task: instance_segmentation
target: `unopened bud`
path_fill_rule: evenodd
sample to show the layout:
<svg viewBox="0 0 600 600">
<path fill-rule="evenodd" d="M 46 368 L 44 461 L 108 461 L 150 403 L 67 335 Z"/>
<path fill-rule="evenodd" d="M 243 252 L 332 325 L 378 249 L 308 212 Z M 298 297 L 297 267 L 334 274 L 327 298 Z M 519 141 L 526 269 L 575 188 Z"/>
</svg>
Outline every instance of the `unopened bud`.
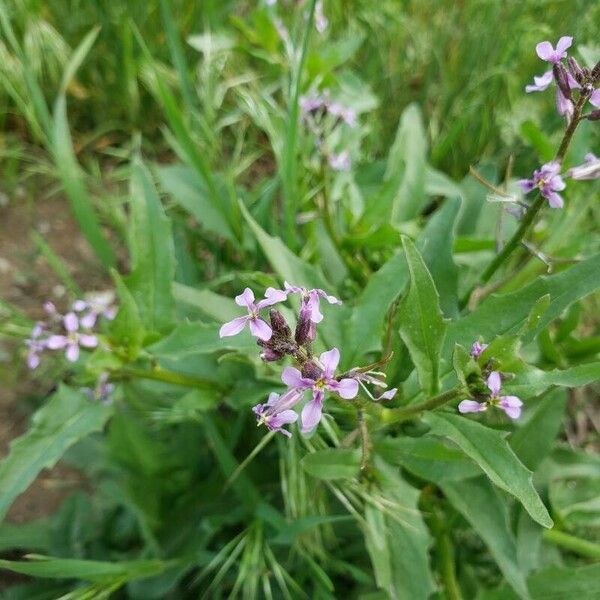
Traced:
<svg viewBox="0 0 600 600">
<path fill-rule="evenodd" d="M 316 380 L 320 378 L 322 374 L 322 370 L 312 361 L 310 360 L 305 362 L 301 370 L 302 376 L 314 380 Z"/>
<path fill-rule="evenodd" d="M 600 120 L 600 109 L 589 112 L 583 117 L 587 119 L 587 120 L 594 121 Z"/>
<path fill-rule="evenodd" d="M 559 88 L 563 95 L 566 99 L 571 100 L 572 98 L 571 89 L 569 85 L 568 76 L 567 71 L 561 63 L 555 63 L 553 67 L 553 72 L 554 78 Z"/>
<path fill-rule="evenodd" d="M 281 360 L 284 356 L 284 355 L 271 348 L 264 348 L 263 352 L 260 353 L 260 357 L 263 361 L 268 362 L 273 362 Z"/>
<path fill-rule="evenodd" d="M 282 337 L 290 337 L 291 331 L 282 313 L 275 309 L 270 309 L 269 313 L 270 317 L 271 326 L 274 333 L 275 334 Z"/>
<path fill-rule="evenodd" d="M 591 78 L 594 83 L 596 83 L 600 81 L 600 61 L 599 61 L 592 70 L 591 74 Z"/>
<path fill-rule="evenodd" d="M 303 308 L 300 312 L 295 332 L 295 339 L 298 344 L 301 345 L 311 340 L 311 335 L 312 323 L 310 318 L 311 312 Z"/>
<path fill-rule="evenodd" d="M 585 79 L 585 75 L 582 69 L 574 57 L 570 56 L 567 59 L 567 63 L 571 74 L 576 81 L 581 85 Z"/>
</svg>

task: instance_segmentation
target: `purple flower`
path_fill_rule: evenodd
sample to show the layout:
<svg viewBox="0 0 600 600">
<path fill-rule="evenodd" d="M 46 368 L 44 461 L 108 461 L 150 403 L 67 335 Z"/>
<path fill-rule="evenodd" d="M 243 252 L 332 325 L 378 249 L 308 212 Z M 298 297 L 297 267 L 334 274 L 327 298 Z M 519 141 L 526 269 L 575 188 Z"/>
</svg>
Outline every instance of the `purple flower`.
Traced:
<svg viewBox="0 0 600 600">
<path fill-rule="evenodd" d="M 324 317 L 320 311 L 320 299 L 324 298 L 331 304 L 343 304 L 340 300 L 321 289 L 316 288 L 310 290 L 304 287 L 292 286 L 287 281 L 284 282 L 285 292 L 280 292 L 286 294 L 300 294 L 302 297 L 302 304 L 303 308 L 310 312 L 310 318 L 313 323 L 320 323 Z"/>
<path fill-rule="evenodd" d="M 549 87 L 553 80 L 553 74 L 552 70 L 547 70 L 543 75 L 539 76 L 534 76 L 534 84 L 530 84 L 526 86 L 525 91 L 528 93 L 540 91 L 545 91 Z"/>
<path fill-rule="evenodd" d="M 600 88 L 598 88 L 593 91 L 589 99 L 589 102 L 595 107 L 600 107 Z"/>
<path fill-rule="evenodd" d="M 539 169 L 534 171 L 532 179 L 528 179 L 519 180 L 518 184 L 525 193 L 528 193 L 537 187 L 541 194 L 549 201 L 549 205 L 553 208 L 562 208 L 564 205 L 563 199 L 557 192 L 564 190 L 566 186 L 562 178 L 559 174 L 561 164 L 557 161 L 553 161 L 544 165 Z"/>
<path fill-rule="evenodd" d="M 351 167 L 351 161 L 350 154 L 346 149 L 338 154 L 329 154 L 328 159 L 329 164 L 332 169 L 336 171 L 341 171 L 346 172 L 350 171 Z"/>
<path fill-rule="evenodd" d="M 109 405 L 112 401 L 111 396 L 114 391 L 115 387 L 114 385 L 108 382 L 109 374 L 104 372 L 99 376 L 94 389 L 90 388 L 83 388 L 82 391 L 93 401 L 98 401 Z"/>
<path fill-rule="evenodd" d="M 255 298 L 254 294 L 250 288 L 245 288 L 243 293 L 235 297 L 235 301 L 238 306 L 246 307 L 248 311 L 248 315 L 237 318 L 224 324 L 220 329 L 219 335 L 221 338 L 235 335 L 241 332 L 247 323 L 252 335 L 264 341 L 270 340 L 272 333 L 272 329 L 266 322 L 259 317 L 259 311 L 264 308 L 286 300 L 287 295 L 285 292 L 269 287 L 265 293 L 265 298 L 255 303 Z"/>
<path fill-rule="evenodd" d="M 322 0 L 317 0 L 315 7 L 315 28 L 319 33 L 323 33 L 327 29 L 329 22 L 327 18 L 324 13 Z"/>
<path fill-rule="evenodd" d="M 118 309 L 114 306 L 115 294 L 109 290 L 109 291 L 92 294 L 85 300 L 80 299 L 75 301 L 72 306 L 72 310 L 78 313 L 86 313 L 80 316 L 80 323 L 85 328 L 93 328 L 99 316 L 111 320 L 115 318 Z"/>
<path fill-rule="evenodd" d="M 576 180 L 593 180 L 600 177 L 600 159 L 596 157 L 592 152 L 585 155 L 585 163 L 576 167 L 571 168 L 566 174 L 566 176 Z"/>
<path fill-rule="evenodd" d="M 37 323 L 33 328 L 29 339 L 25 340 L 25 343 L 28 348 L 27 361 L 28 368 L 33 370 L 39 366 L 40 362 L 40 358 L 39 354 L 46 348 L 46 344 L 45 340 L 40 339 L 44 331 L 44 327 L 43 323 Z"/>
<path fill-rule="evenodd" d="M 385 379 L 386 375 L 382 372 L 370 370 L 371 371 L 361 371 L 359 368 L 350 370 L 349 376 L 356 380 L 370 398 L 374 401 L 379 401 L 391 399 L 397 394 L 397 388 L 392 388 L 383 392 L 377 396 L 373 395 L 366 386 L 366 384 L 385 389 L 387 386 Z"/>
<path fill-rule="evenodd" d="M 302 399 L 303 391 L 296 389 L 290 389 L 281 395 L 273 392 L 269 396 L 267 403 L 254 405 L 253 410 L 257 417 L 257 425 L 264 424 L 269 430 L 280 432 L 289 437 L 291 436 L 290 432 L 283 428 L 284 425 L 294 423 L 298 417 L 297 413 L 292 408 Z"/>
<path fill-rule="evenodd" d="M 573 39 L 571 36 L 563 36 L 558 41 L 555 49 L 549 41 L 545 41 L 541 42 L 536 45 L 536 52 L 539 58 L 547 62 L 554 64 L 558 63 L 567 56 L 566 50 L 571 47 Z"/>
<path fill-rule="evenodd" d="M 479 341 L 475 341 L 472 345 L 470 353 L 471 357 L 475 358 L 476 359 L 483 353 L 488 346 L 488 344 L 480 343 Z"/>
<path fill-rule="evenodd" d="M 293 367 L 286 367 L 282 374 L 282 381 L 292 389 L 301 391 L 312 390 L 313 399 L 304 406 L 301 414 L 302 428 L 303 433 L 311 432 L 318 424 L 322 416 L 322 408 L 325 390 L 333 392 L 345 399 L 352 399 L 358 394 L 358 382 L 352 378 L 344 378 L 339 381 L 334 378 L 334 374 L 340 359 L 340 354 L 338 348 L 334 348 L 329 351 L 322 353 L 319 358 L 320 365 L 313 377 L 304 377 L 300 371 Z"/>
<path fill-rule="evenodd" d="M 374 398 L 374 400 L 379 401 L 392 399 L 395 396 L 397 392 L 397 388 L 389 388 L 391 389 L 387 390 L 378 396 Z"/>
<path fill-rule="evenodd" d="M 522 401 L 516 396 L 500 396 L 501 386 L 501 375 L 497 372 L 492 370 L 487 379 L 486 384 L 490 392 L 490 397 L 486 402 L 481 403 L 471 400 L 462 400 L 458 406 L 459 413 L 464 413 L 483 412 L 490 406 L 496 406 L 503 410 L 510 419 L 518 419 L 521 413 Z"/>
<path fill-rule="evenodd" d="M 46 347 L 53 350 L 61 349 L 65 349 L 65 357 L 71 362 L 75 362 L 79 357 L 80 347 L 93 348 L 98 345 L 98 340 L 95 335 L 79 332 L 80 322 L 74 312 L 69 312 L 63 318 L 63 325 L 66 335 L 51 335 L 46 341 Z"/>
</svg>

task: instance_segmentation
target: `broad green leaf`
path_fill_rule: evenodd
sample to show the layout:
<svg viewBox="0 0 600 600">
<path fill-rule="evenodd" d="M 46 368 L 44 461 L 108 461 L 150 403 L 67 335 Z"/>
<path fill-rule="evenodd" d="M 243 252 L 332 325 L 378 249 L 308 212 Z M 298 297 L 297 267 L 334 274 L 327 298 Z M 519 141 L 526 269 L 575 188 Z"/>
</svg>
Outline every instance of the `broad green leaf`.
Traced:
<svg viewBox="0 0 600 600">
<path fill-rule="evenodd" d="M 29 561 L 16 561 L 0 560 L 0 567 L 14 572 L 36 577 L 53 578 L 71 578 L 89 581 L 104 581 L 108 579 L 121 579 L 125 581 L 152 576 L 162 572 L 170 563 L 158 560 L 150 560 L 107 562 L 50 557 L 37 555 L 31 555 Z"/>
<path fill-rule="evenodd" d="M 357 477 L 360 466 L 360 451 L 356 449 L 324 449 L 306 455 L 301 462 L 305 471 L 314 477 L 325 480 L 336 479 L 347 479 Z"/>
<path fill-rule="evenodd" d="M 399 163 L 404 165 L 404 171 L 401 183 L 395 195 L 392 210 L 392 223 L 396 225 L 414 218 L 419 214 L 424 207 L 427 197 L 425 193 L 425 184 L 427 149 L 427 140 L 420 110 L 416 104 L 411 104 L 404 111 L 401 118 L 396 138 L 390 152 L 386 175 L 386 179 L 397 169 Z"/>
<path fill-rule="evenodd" d="M 567 388 L 579 387 L 600 381 L 600 362 L 594 362 L 574 366 L 563 370 L 558 369 L 549 371 L 545 371 L 532 367 L 528 367 L 523 373 L 518 373 L 514 380 L 508 381 L 505 387 L 506 391 L 524 398 L 534 396 L 544 391 L 549 387 L 554 386 L 569 387 Z"/>
<path fill-rule="evenodd" d="M 130 248 L 132 271 L 127 280 L 128 285 L 138 305 L 144 325 L 150 330 L 163 331 L 172 324 L 174 304 L 171 289 L 175 269 L 174 258 L 174 250 L 170 222 L 165 213 L 154 186 L 150 173 L 140 159 L 135 159 L 132 166 L 130 193 Z"/>
<path fill-rule="evenodd" d="M 9 454 L 0 464 L 0 520 L 2 520 L 15 498 L 29 487 L 42 469 L 54 466 L 68 448 L 91 433 L 102 430 L 113 409 L 103 404 L 92 402 L 83 394 L 61 385 L 58 391 L 35 413 L 29 430 L 11 443 Z"/>
<path fill-rule="evenodd" d="M 519 460 L 505 440 L 503 433 L 486 427 L 476 421 L 455 414 L 430 412 L 425 415 L 425 421 L 431 425 L 431 434 L 448 438 L 453 442 L 483 470 L 493 483 L 519 500 L 532 518 L 545 527 L 552 527 L 553 522 L 532 483 L 532 473 Z"/>
<path fill-rule="evenodd" d="M 241 316 L 240 307 L 236 305 L 233 299 L 215 293 L 209 290 L 197 289 L 178 283 L 174 282 L 172 286 L 172 292 L 176 301 L 182 304 L 191 306 L 210 317 L 220 322 L 225 322 Z"/>
<path fill-rule="evenodd" d="M 446 326 L 439 305 L 439 298 L 432 278 L 414 244 L 407 238 L 403 236 L 402 241 L 409 270 L 410 284 L 408 291 L 403 300 L 399 310 L 400 324 L 400 336 L 408 348 L 412 359 L 415 365 L 421 386 L 431 394 L 435 394 L 438 387 L 440 352 L 445 334 Z"/>
<path fill-rule="evenodd" d="M 184 359 L 190 356 L 202 354 L 208 354 L 218 351 L 231 349 L 256 354 L 258 348 L 255 340 L 247 331 L 235 336 L 222 339 L 219 338 L 219 325 L 207 324 L 199 322 L 182 322 L 166 337 L 147 348 L 148 352 L 160 358 L 177 359 Z"/>
<path fill-rule="evenodd" d="M 452 362 L 457 379 L 467 390 L 469 382 L 473 377 L 481 377 L 481 369 L 468 350 L 459 344 L 456 344 L 452 357 Z"/>
<path fill-rule="evenodd" d="M 486 544 L 508 582 L 523 600 L 529 598 L 524 572 L 518 562 L 516 541 L 510 528 L 508 507 L 503 499 L 485 477 L 452 482 L 448 481 L 440 485 L 441 489 L 451 503 L 471 525 Z"/>
<path fill-rule="evenodd" d="M 50 519 L 37 519 L 37 520 L 19 524 L 7 523 L 0 524 L 0 552 L 17 549 L 23 549 L 29 551 L 33 550 L 46 552 L 50 550 L 52 534 L 52 527 Z"/>
<path fill-rule="evenodd" d="M 140 317 L 138 307 L 131 293 L 123 281 L 120 275 L 112 269 L 111 274 L 115 283 L 116 292 L 119 302 L 119 310 L 115 318 L 110 324 L 109 329 L 112 341 L 117 344 L 127 349 L 131 360 L 136 358 L 141 347 L 144 337 L 144 329 Z"/>
<path fill-rule="evenodd" d="M 458 480 L 477 476 L 480 472 L 479 468 L 461 451 L 446 444 L 441 440 L 427 436 L 417 438 L 405 437 L 389 438 L 382 441 L 376 445 L 377 453 L 389 463 L 399 465 L 417 477 L 435 483 Z"/>
<path fill-rule="evenodd" d="M 229 224 L 218 207 L 214 206 L 214 201 L 202 179 L 194 169 L 185 165 L 158 166 L 156 172 L 161 188 L 170 195 L 172 199 L 196 219 L 201 226 L 214 233 L 233 241 L 235 237 Z"/>
<path fill-rule="evenodd" d="M 554 390 L 546 395 L 536 403 L 531 414 L 526 413 L 527 420 L 511 435 L 509 442 L 514 451 L 527 468 L 535 470 L 550 451 L 561 428 L 566 405 L 566 392 L 562 390 Z"/>
<path fill-rule="evenodd" d="M 383 511 L 373 505 L 368 503 L 365 507 L 364 514 L 365 521 L 364 530 L 365 543 L 373 568 L 376 583 L 379 588 L 385 590 L 390 590 L 393 584 L 391 557 L 389 544 L 390 538 L 385 515 Z"/>
<path fill-rule="evenodd" d="M 455 224 L 461 205 L 459 198 L 448 198 L 436 212 L 432 215 L 424 229 L 417 239 L 417 247 L 432 277 L 439 295 L 441 309 L 446 317 L 453 318 L 458 315 L 458 269 L 453 259 L 453 251 L 455 232 Z"/>
</svg>

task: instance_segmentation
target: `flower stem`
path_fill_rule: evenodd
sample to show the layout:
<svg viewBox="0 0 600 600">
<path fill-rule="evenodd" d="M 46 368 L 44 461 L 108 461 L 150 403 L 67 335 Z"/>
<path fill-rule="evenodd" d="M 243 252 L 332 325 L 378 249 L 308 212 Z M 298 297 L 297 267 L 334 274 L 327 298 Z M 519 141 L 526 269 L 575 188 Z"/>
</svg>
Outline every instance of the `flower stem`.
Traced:
<svg viewBox="0 0 600 600">
<path fill-rule="evenodd" d="M 487 283 L 500 267 L 512 254 L 515 250 L 519 246 L 531 227 L 537 215 L 545 204 L 545 199 L 540 193 L 534 200 L 523 217 L 517 230 L 501 250 L 494 258 L 480 277 L 480 283 Z M 566 129 L 554 160 L 562 162 L 574 135 L 575 131 L 581 120 L 582 111 L 589 97 L 590 93 L 582 93 L 579 98 L 574 108 L 573 116 Z M 462 309 L 466 306 L 476 286 L 474 285 L 462 299 L 460 304 Z"/>
<path fill-rule="evenodd" d="M 359 428 L 361 439 L 362 453 L 361 464 L 361 470 L 364 471 L 367 469 L 370 457 L 371 445 L 369 433 L 367 424 L 365 419 L 365 415 L 363 410 L 359 408 L 358 415 L 358 420 Z"/>
<path fill-rule="evenodd" d="M 423 402 L 405 407 L 382 409 L 381 420 L 384 425 L 388 425 L 410 419 L 425 411 L 433 410 L 459 398 L 463 398 L 467 396 L 466 392 L 461 388 L 455 388 Z"/>
<path fill-rule="evenodd" d="M 543 531 L 543 536 L 545 540 L 565 549 L 572 551 L 582 556 L 600 561 L 600 544 L 594 543 L 566 533 L 556 529 L 551 529 Z"/>
</svg>

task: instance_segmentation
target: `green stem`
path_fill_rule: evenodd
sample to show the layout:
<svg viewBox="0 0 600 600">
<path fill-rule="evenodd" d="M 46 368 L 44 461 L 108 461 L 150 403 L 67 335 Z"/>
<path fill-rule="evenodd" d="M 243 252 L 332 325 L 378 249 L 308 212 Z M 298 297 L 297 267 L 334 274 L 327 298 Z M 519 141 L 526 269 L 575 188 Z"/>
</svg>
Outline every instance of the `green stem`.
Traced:
<svg viewBox="0 0 600 600">
<path fill-rule="evenodd" d="M 600 544 L 594 543 L 566 533 L 556 529 L 551 529 L 543 531 L 543 536 L 545 540 L 558 546 L 576 553 L 584 557 L 600 560 Z"/>
<path fill-rule="evenodd" d="M 215 382 L 203 379 L 190 377 L 173 372 L 165 370 L 161 368 L 156 368 L 150 371 L 139 369 L 124 367 L 124 368 L 113 371 L 113 375 L 125 378 L 138 378 L 164 382 L 188 387 L 206 389 L 214 389 L 220 386 Z"/>
<path fill-rule="evenodd" d="M 533 223 L 537 215 L 545 204 L 545 199 L 540 193 L 534 200 L 523 217 L 517 230 L 501 250 L 494 258 L 480 277 L 480 283 L 487 283 L 505 261 L 509 258 L 525 237 Z M 575 106 L 573 116 L 565 132 L 555 158 L 556 161 L 562 161 L 566 153 L 571 142 L 576 129 L 581 120 L 582 111 L 586 103 L 589 98 L 589 94 L 584 93 L 579 98 Z M 472 293 L 476 286 L 475 286 L 468 291 L 461 301 L 461 308 L 467 305 Z"/>
<path fill-rule="evenodd" d="M 433 410 L 459 398 L 465 398 L 468 394 L 461 388 L 456 388 L 441 394 L 421 403 L 412 405 L 405 407 L 386 409 L 382 409 L 381 420 L 384 425 L 388 425 L 410 419 L 425 411 Z"/>
<path fill-rule="evenodd" d="M 289 118 L 282 169 L 282 184 L 284 211 L 284 221 L 285 239 L 289 247 L 296 248 L 296 233 L 295 222 L 297 210 L 296 201 L 296 170 L 297 148 L 299 103 L 302 75 L 306 58 L 310 36 L 313 26 L 316 0 L 311 0 L 302 43 L 302 47 L 296 72 L 292 74 L 290 89 L 290 97 Z"/>
</svg>

